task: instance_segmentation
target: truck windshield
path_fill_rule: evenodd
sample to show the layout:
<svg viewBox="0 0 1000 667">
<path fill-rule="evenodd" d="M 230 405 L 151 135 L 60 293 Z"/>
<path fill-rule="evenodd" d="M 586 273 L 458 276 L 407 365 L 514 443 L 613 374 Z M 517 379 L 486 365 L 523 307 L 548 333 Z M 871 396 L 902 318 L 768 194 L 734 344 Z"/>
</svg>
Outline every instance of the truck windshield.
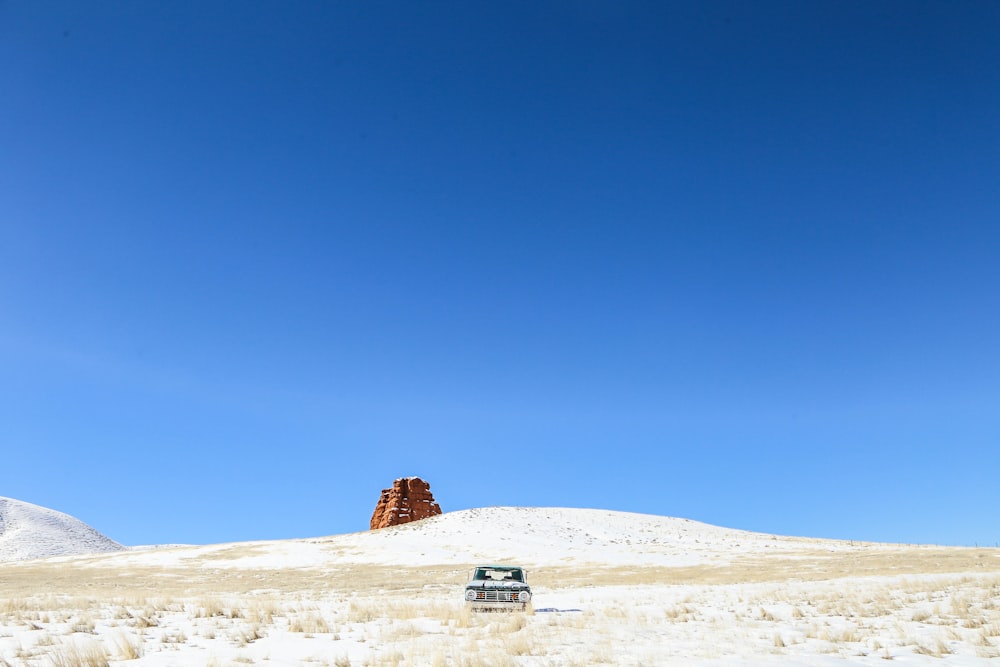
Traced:
<svg viewBox="0 0 1000 667">
<path fill-rule="evenodd" d="M 474 579 L 479 580 L 489 580 L 498 581 L 502 580 L 521 581 L 525 580 L 521 568 L 477 568 L 475 572 Z"/>
</svg>

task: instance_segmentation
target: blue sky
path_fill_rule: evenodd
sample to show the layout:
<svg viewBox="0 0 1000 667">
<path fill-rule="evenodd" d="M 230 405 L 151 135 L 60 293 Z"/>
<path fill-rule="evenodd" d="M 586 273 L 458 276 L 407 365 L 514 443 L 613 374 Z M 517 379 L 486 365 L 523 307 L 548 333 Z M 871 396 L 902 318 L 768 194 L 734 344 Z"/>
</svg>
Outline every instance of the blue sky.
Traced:
<svg viewBox="0 0 1000 667">
<path fill-rule="evenodd" d="M 424 476 L 446 511 L 492 505 L 592 507 L 679 516 L 747 530 L 848 539 L 992 545 L 1000 542 L 1000 195 L 1000 4 L 993 2 L 503 2 L 269 2 L 53 2 L 0 3 L 0 494 L 71 513 L 125 544 L 310 537 L 365 529 L 381 489 L 400 476 Z"/>
</svg>

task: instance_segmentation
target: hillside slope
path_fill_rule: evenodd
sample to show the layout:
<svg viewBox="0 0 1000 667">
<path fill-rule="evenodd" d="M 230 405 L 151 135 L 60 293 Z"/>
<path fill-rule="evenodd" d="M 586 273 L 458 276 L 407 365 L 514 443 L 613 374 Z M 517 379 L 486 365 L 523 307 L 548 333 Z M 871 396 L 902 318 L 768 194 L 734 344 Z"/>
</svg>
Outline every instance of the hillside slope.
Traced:
<svg viewBox="0 0 1000 667">
<path fill-rule="evenodd" d="M 52 557 L 123 551 L 124 547 L 83 522 L 67 514 L 29 503 L 0 496 L 0 562 Z"/>
<path fill-rule="evenodd" d="M 211 568 L 321 568 L 348 565 L 420 566 L 439 565 L 463 567 L 480 562 L 513 562 L 532 567 L 573 566 L 578 565 L 686 567 L 704 565 L 721 565 L 743 557 L 806 553 L 815 551 L 838 552 L 891 548 L 891 545 L 865 545 L 834 540 L 787 537 L 723 528 L 685 519 L 605 510 L 543 507 L 487 507 L 450 512 L 413 523 L 376 530 L 308 539 L 261 541 L 184 547 L 123 554 L 98 559 L 103 565 L 190 566 L 200 562 Z"/>
</svg>

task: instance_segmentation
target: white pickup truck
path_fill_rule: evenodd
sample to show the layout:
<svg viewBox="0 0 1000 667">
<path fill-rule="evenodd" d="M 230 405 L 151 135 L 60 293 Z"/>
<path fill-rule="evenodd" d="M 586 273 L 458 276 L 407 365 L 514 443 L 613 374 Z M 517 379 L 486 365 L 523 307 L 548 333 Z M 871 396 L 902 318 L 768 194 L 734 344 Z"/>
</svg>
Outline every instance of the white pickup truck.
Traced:
<svg viewBox="0 0 1000 667">
<path fill-rule="evenodd" d="M 470 607 L 476 611 L 501 610 L 527 610 L 531 600 L 531 591 L 526 578 L 526 572 L 522 567 L 503 565 L 481 565 L 474 569 L 465 590 L 465 599 Z"/>
</svg>

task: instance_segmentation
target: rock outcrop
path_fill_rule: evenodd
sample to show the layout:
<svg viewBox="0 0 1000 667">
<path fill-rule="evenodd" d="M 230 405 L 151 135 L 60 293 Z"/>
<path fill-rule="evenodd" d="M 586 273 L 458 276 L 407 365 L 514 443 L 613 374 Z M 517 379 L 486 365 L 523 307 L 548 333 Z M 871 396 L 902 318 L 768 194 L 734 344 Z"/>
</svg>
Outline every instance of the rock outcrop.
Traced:
<svg viewBox="0 0 1000 667">
<path fill-rule="evenodd" d="M 418 477 L 397 478 L 391 488 L 382 490 L 381 495 L 371 519 L 370 526 L 372 530 L 419 520 L 441 514 L 441 509 L 431 493 L 429 484 Z"/>
</svg>

